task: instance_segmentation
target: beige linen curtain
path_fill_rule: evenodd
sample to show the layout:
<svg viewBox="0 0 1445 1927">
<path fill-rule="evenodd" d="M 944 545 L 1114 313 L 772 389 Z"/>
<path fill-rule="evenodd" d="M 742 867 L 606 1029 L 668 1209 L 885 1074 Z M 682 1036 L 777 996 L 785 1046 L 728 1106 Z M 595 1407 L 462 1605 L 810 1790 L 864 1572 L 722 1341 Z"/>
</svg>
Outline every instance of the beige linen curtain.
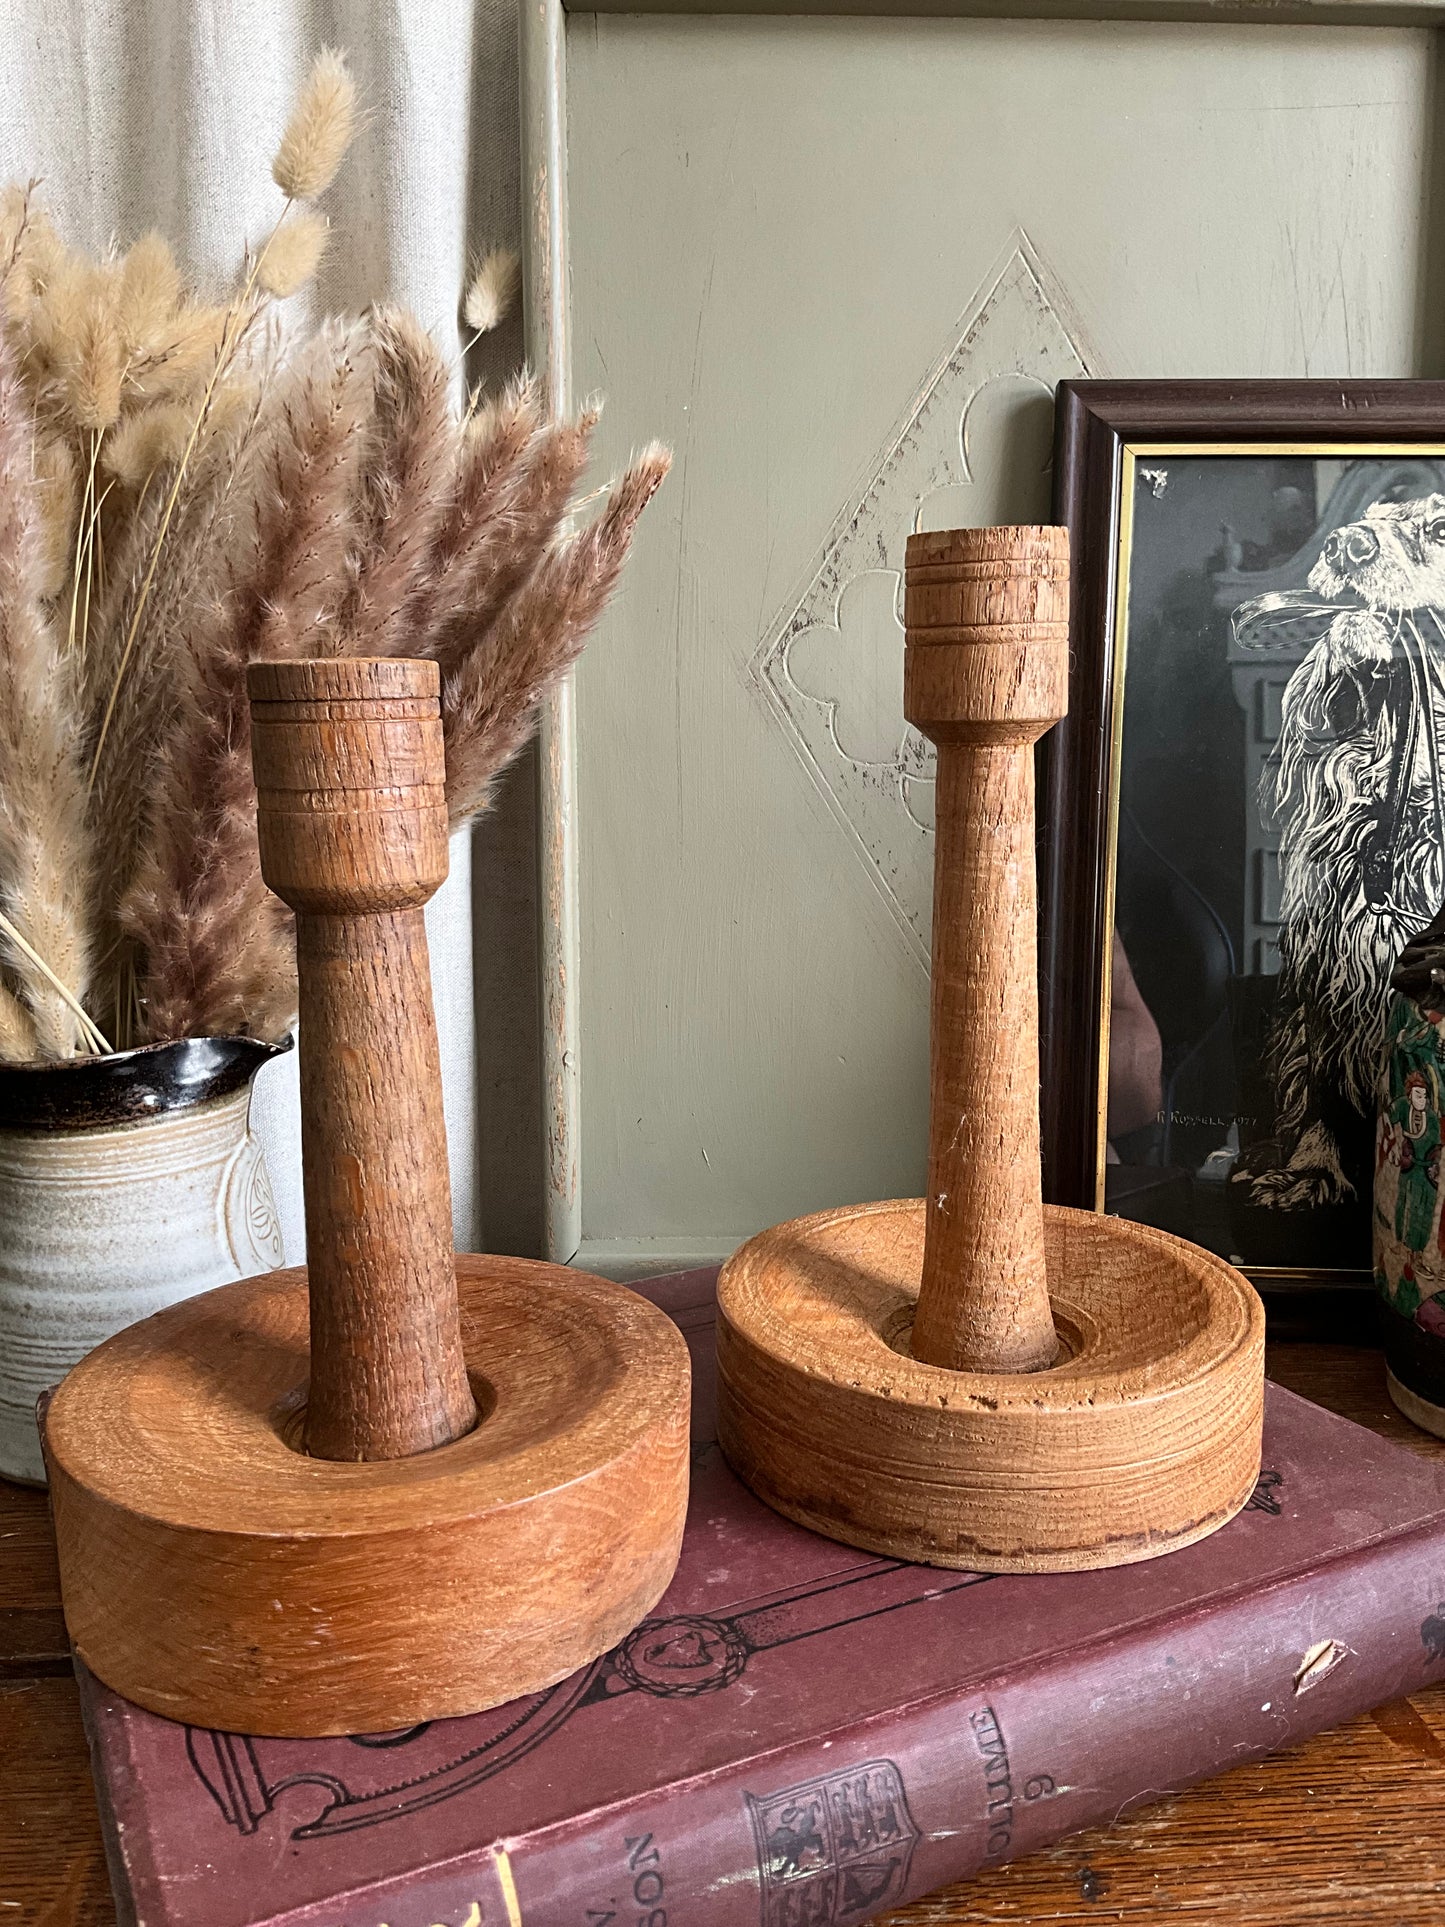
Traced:
<svg viewBox="0 0 1445 1927">
<path fill-rule="evenodd" d="M 515 26 L 511 0 L 0 0 L 0 179 L 42 178 L 44 198 L 63 234 L 95 249 L 158 227 L 194 274 L 230 277 L 244 238 L 263 236 L 278 207 L 268 163 L 296 87 L 317 47 L 333 44 L 349 53 L 366 116 L 350 157 L 325 204 L 335 235 L 316 293 L 322 310 L 345 310 L 388 298 L 405 302 L 459 353 L 458 304 L 469 256 L 495 241 L 514 241 L 518 227 Z M 469 841 L 453 841 L 451 879 L 427 912 L 444 1073 L 457 1240 L 464 1249 L 477 1244 L 475 1072 Z M 261 1074 L 255 1107 L 292 1263 L 304 1256 L 294 1055 Z M 493 376 L 517 355 L 515 322 L 488 347 Z"/>
</svg>

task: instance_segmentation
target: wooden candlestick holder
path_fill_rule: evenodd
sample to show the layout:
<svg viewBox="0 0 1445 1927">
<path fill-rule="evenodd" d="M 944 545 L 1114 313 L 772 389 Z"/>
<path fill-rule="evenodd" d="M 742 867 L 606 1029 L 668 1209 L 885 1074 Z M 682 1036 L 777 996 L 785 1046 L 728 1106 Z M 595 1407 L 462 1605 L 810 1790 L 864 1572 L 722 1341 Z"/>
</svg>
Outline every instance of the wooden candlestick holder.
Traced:
<svg viewBox="0 0 1445 1927">
<path fill-rule="evenodd" d="M 928 1196 L 821 1213 L 765 1231 L 734 1254 L 719 1279 L 719 1440 L 736 1471 L 774 1509 L 814 1530 L 877 1553 L 951 1567 L 995 1571 L 1056 1571 L 1116 1565 L 1153 1557 L 1204 1537 L 1243 1507 L 1259 1474 L 1263 1391 L 1263 1310 L 1251 1285 L 1225 1261 L 1162 1232 L 1103 1215 L 1042 1205 L 1039 1162 L 1033 744 L 1067 707 L 1068 548 L 1064 529 L 1019 528 L 914 535 L 907 549 L 905 710 L 938 747 Z"/>
<path fill-rule="evenodd" d="M 422 907 L 447 874 L 447 833 L 436 666 L 426 662 L 352 660 L 256 665 L 250 679 L 263 874 L 296 913 L 308 1265 L 226 1286 L 178 1305 L 109 1340 L 71 1373 L 49 1405 L 45 1434 L 67 1622 L 77 1654 L 111 1687 L 154 1712 L 208 1727 L 284 1737 L 376 1731 L 478 1710 L 552 1685 L 623 1638 L 660 1598 L 676 1565 L 687 1497 L 689 1365 L 681 1333 L 657 1308 L 624 1288 L 559 1266 L 453 1254 L 440 1076 Z"/>
</svg>

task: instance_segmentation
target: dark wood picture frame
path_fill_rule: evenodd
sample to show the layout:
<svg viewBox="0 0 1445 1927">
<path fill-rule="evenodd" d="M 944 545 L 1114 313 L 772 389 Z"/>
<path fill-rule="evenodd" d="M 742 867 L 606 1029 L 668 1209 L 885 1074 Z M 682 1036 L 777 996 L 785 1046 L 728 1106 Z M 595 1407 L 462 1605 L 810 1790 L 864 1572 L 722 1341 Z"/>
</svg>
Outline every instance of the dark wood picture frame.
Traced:
<svg viewBox="0 0 1445 1927">
<path fill-rule="evenodd" d="M 1116 622 L 1124 452 L 1137 444 L 1279 443 L 1281 454 L 1300 444 L 1445 447 L 1445 381 L 1077 381 L 1061 382 L 1055 402 L 1054 519 L 1070 528 L 1073 563 L 1069 715 L 1040 744 L 1038 775 L 1042 1132 L 1045 1196 L 1052 1202 L 1094 1210 L 1102 1195 L 1100 1112 L 1101 1028 L 1114 856 L 1110 843 L 1110 801 L 1116 751 Z"/>
</svg>

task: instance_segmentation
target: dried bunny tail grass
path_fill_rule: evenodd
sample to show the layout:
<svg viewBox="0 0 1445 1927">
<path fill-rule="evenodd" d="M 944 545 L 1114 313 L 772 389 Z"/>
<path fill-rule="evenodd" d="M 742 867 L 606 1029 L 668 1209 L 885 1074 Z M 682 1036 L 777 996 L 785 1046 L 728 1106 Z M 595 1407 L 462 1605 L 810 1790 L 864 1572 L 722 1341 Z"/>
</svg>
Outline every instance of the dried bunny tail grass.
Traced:
<svg viewBox="0 0 1445 1927">
<path fill-rule="evenodd" d="M 83 298 L 71 329 L 52 338 L 51 364 L 64 396 L 68 411 L 80 428 L 97 433 L 111 427 L 120 416 L 126 359 L 111 293 L 97 274 Z"/>
<path fill-rule="evenodd" d="M 245 432 L 254 416 L 269 374 L 264 366 L 237 371 L 215 387 L 198 428 L 195 397 L 162 401 L 126 417 L 102 445 L 101 465 L 129 487 L 143 490 L 185 459 L 185 447 L 192 428 L 197 428 L 178 508 L 183 510 L 191 472 L 214 455 L 215 450 L 236 434 Z M 148 431 L 130 426 L 153 417 Z M 127 451 L 126 438 L 130 432 L 138 438 Z"/>
<path fill-rule="evenodd" d="M 260 878 L 245 672 L 253 659 L 319 652 L 344 578 L 348 517 L 370 391 L 371 369 L 365 342 L 356 332 L 331 326 L 277 380 L 265 403 L 244 485 L 244 521 L 220 546 L 224 578 L 190 615 L 178 652 L 175 718 L 153 768 L 151 804 L 134 878 L 121 904 L 120 926 L 144 956 L 140 990 L 145 1034 L 151 1039 L 239 1030 L 271 1036 L 276 1012 L 288 1003 L 291 966 L 284 921 Z"/>
<path fill-rule="evenodd" d="M 58 1058 L 84 1047 L 85 1029 L 57 982 L 78 1002 L 88 991 L 92 950 L 90 914 L 94 882 L 84 819 L 84 787 L 77 758 L 81 726 L 71 668 L 40 605 L 41 545 L 34 476 L 34 426 L 28 403 L 7 346 L 0 340 L 0 902 L 7 927 L 0 935 L 0 951 L 27 1005 L 41 1053 Z"/>
<path fill-rule="evenodd" d="M 146 614 L 124 675 L 117 677 L 138 600 L 144 589 L 164 505 L 164 491 L 155 488 L 137 509 L 116 549 L 92 628 L 92 647 L 87 657 L 86 710 L 95 730 L 113 686 L 118 688 L 112 720 L 94 770 L 89 815 L 110 903 L 122 898 L 136 872 L 141 836 L 152 834 L 160 755 L 178 713 L 184 656 L 188 649 L 208 650 L 219 632 L 224 647 L 231 612 L 225 556 L 250 553 L 254 544 L 259 394 L 252 394 L 248 409 L 210 439 L 195 461 L 148 591 Z M 118 928 L 102 931 L 112 974 L 126 962 L 117 945 Z"/>
<path fill-rule="evenodd" d="M 128 490 L 142 492 L 158 473 L 181 463 L 195 427 L 195 402 L 169 400 L 132 411 L 103 440 L 99 467 Z M 192 453 L 192 466 L 197 465 L 214 445 L 243 428 L 254 411 L 260 390 L 257 380 L 248 372 L 219 385 L 213 394 Z"/>
<path fill-rule="evenodd" d="M 53 392 L 49 398 L 83 430 L 94 431 L 109 427 L 119 415 L 126 357 L 117 316 L 115 278 L 108 269 L 65 249 L 44 276 L 32 281 L 15 325 L 24 370 L 34 384 L 46 384 Z"/>
<path fill-rule="evenodd" d="M 5 315 L 13 323 L 24 323 L 33 304 L 66 259 L 66 251 L 47 215 L 36 204 L 37 181 L 31 181 L 26 188 L 12 187 L 4 189 L 3 250 L 0 254 L 0 275 L 3 279 L 3 303 Z M 29 350 L 28 329 L 22 328 L 21 349 Z"/>
<path fill-rule="evenodd" d="M 130 624 L 95 736 L 89 781 L 93 786 L 125 675 L 145 615 L 147 601 L 174 513 L 180 502 L 192 459 L 204 444 L 214 402 L 224 376 L 233 365 L 236 347 L 258 311 L 246 306 L 254 279 L 254 269 L 245 294 L 227 313 L 215 362 L 198 403 L 186 443 L 171 479 L 164 508 L 160 517 L 147 571 L 131 615 Z"/>
<path fill-rule="evenodd" d="M 120 261 L 116 275 L 115 320 L 128 362 L 142 362 L 163 353 L 173 334 L 176 317 L 182 303 L 181 276 L 167 241 L 157 233 L 149 232 L 136 241 Z"/>
<path fill-rule="evenodd" d="M 257 282 L 263 291 L 274 298 L 285 299 L 294 295 L 315 276 L 330 238 L 328 224 L 323 217 L 309 210 L 302 210 L 278 227 L 257 260 Z"/>
<path fill-rule="evenodd" d="M 458 666 L 538 568 L 554 542 L 587 459 L 590 439 L 601 410 L 591 405 L 573 422 L 547 422 L 537 428 L 520 461 L 478 514 L 471 538 L 454 571 L 450 599 L 458 612 L 434 621 L 425 650 L 437 660 L 444 676 Z"/>
<path fill-rule="evenodd" d="M 490 250 L 477 267 L 467 288 L 463 306 L 463 319 L 476 337 L 494 330 L 508 314 L 515 301 L 520 279 L 520 255 L 511 248 L 499 246 Z"/>
<path fill-rule="evenodd" d="M 308 201 L 317 197 L 331 185 L 353 136 L 356 113 L 356 91 L 343 54 L 333 49 L 323 49 L 316 57 L 294 105 L 272 165 L 272 178 L 288 200 Z"/>
<path fill-rule="evenodd" d="M 166 402 L 131 412 L 105 439 L 100 466 L 128 489 L 141 491 L 157 471 L 180 461 L 192 433 L 194 410 L 178 402 Z"/>
<path fill-rule="evenodd" d="M 533 729 L 538 701 L 576 659 L 617 584 L 638 519 L 671 467 L 670 452 L 656 443 L 646 447 L 612 490 L 602 514 L 584 530 L 557 545 L 487 637 L 444 682 L 442 704 L 446 751 L 446 784 L 449 815 L 454 827 L 487 806 L 497 776 L 525 744 Z"/>
<path fill-rule="evenodd" d="M 371 332 L 375 361 L 375 404 L 362 461 L 358 509 L 358 540 L 352 558 L 352 577 L 341 621 L 348 651 L 382 656 L 405 653 L 418 642 L 409 612 L 419 592 L 457 458 L 459 438 L 449 405 L 450 371 L 434 340 L 415 318 L 400 310 L 387 310 L 372 316 Z"/>
<path fill-rule="evenodd" d="M 50 374 L 56 361 L 79 331 L 87 302 L 91 296 L 97 271 L 92 264 L 63 246 L 58 255 L 41 273 L 17 274 L 14 320 L 18 331 L 17 346 L 23 349 L 21 360 L 31 374 Z"/>
<path fill-rule="evenodd" d="M 276 515 L 272 516 L 272 529 L 281 528 L 279 539 L 272 541 L 272 576 L 281 581 L 281 560 L 288 552 L 298 566 L 286 585 L 304 602 L 304 542 L 315 535 L 321 548 L 309 559 L 313 575 L 333 564 L 332 544 L 322 540 L 308 513 L 327 489 L 317 487 L 328 480 L 331 463 L 327 447 L 319 447 L 306 456 L 301 439 L 293 439 L 293 454 L 302 453 L 301 471 L 278 458 Z M 162 551 L 195 455 L 206 440 L 206 429 L 223 370 L 230 362 L 223 357 L 207 384 L 181 458 L 177 462 L 150 556 L 150 563 L 133 612 L 110 692 L 96 732 L 91 762 L 91 783 L 102 756 L 131 655 L 146 612 L 146 598 L 162 557 Z M 336 330 L 322 330 L 302 357 L 302 376 L 311 370 L 318 360 L 329 360 L 329 349 Z M 285 529 L 287 501 L 300 504 L 301 517 Z M 295 618 L 295 611 L 275 610 L 271 612 L 278 627 Z M 286 437 L 279 433 L 276 449 L 283 449 Z M 306 474 L 311 461 L 316 462 L 316 471 Z M 343 428 L 355 428 L 355 422 L 343 422 Z M 328 610 L 311 613 L 314 619 Z M 281 648 L 279 633 L 273 641 Z"/>
<path fill-rule="evenodd" d="M 127 393 L 143 404 L 153 404 L 167 399 L 190 400 L 193 421 L 199 400 L 226 350 L 236 325 L 231 308 L 213 305 L 184 305 L 174 313 L 163 335 L 157 338 L 147 356 L 131 364 L 127 376 Z"/>
</svg>

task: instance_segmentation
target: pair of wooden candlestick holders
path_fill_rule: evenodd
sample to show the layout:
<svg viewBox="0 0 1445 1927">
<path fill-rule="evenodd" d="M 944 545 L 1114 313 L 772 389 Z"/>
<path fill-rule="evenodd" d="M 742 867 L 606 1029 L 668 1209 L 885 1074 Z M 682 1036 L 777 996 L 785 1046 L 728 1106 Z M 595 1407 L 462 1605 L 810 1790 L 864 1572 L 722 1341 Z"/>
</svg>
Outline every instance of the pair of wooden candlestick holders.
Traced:
<svg viewBox="0 0 1445 1927">
<path fill-rule="evenodd" d="M 78 1654 L 113 1688 L 157 1713 L 213 1727 L 285 1736 L 374 1731 L 469 1712 L 548 1686 L 618 1642 L 660 1599 L 677 1559 L 687 1495 L 689 1368 L 679 1331 L 640 1295 L 560 1266 L 455 1254 L 422 906 L 447 873 L 437 671 L 423 661 L 326 661 L 257 665 L 250 683 L 263 874 L 296 915 L 308 1267 L 251 1279 L 182 1303 L 109 1341 L 70 1374 L 48 1407 L 46 1440 L 68 1625 Z M 905 711 L 938 748 L 928 1196 L 823 1213 L 763 1232 L 734 1255 L 718 1283 L 719 1440 L 736 1471 L 773 1508 L 823 1534 L 892 1557 L 991 1571 L 1060 1571 L 1142 1560 L 1202 1538 L 1246 1503 L 1260 1467 L 1263 1311 L 1247 1281 L 1220 1259 L 1153 1230 L 1040 1202 L 1032 744 L 1066 708 L 1068 561 L 1065 532 L 1041 527 L 914 536 L 907 553 Z"/>
</svg>

